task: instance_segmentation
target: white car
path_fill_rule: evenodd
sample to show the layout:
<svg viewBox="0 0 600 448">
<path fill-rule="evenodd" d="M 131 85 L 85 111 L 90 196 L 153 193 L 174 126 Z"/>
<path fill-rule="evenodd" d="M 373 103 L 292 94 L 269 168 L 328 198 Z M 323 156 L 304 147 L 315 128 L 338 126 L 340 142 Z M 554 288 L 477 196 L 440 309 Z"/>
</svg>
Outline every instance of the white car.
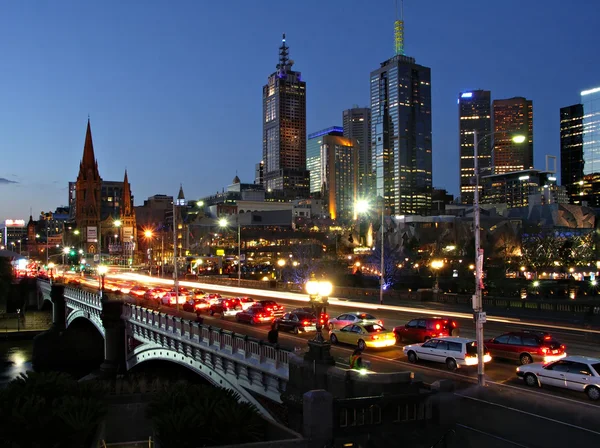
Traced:
<svg viewBox="0 0 600 448">
<path fill-rule="evenodd" d="M 348 313 L 345 313 L 334 318 L 329 320 L 329 330 L 340 329 L 348 325 L 353 324 L 378 324 L 383 326 L 383 322 L 372 315 L 367 313 L 357 312 L 352 312 Z"/>
<path fill-rule="evenodd" d="M 246 310 L 256 303 L 253 301 L 255 300 L 249 297 L 238 297 L 239 299 L 243 310 Z"/>
<path fill-rule="evenodd" d="M 172 306 L 176 306 L 177 302 L 175 301 L 178 301 L 180 305 L 183 305 L 188 300 L 188 296 L 180 294 L 178 295 L 174 292 L 166 292 L 160 299 L 162 305 Z"/>
<path fill-rule="evenodd" d="M 560 360 L 547 363 L 534 363 L 521 366 L 516 369 L 517 376 L 524 379 L 525 384 L 529 386 L 538 386 L 546 385 L 570 389 L 586 393 L 590 399 L 595 401 L 600 399 L 600 359 L 581 356 L 568 356 Z"/>
<path fill-rule="evenodd" d="M 421 344 L 406 345 L 403 349 L 410 363 L 414 363 L 420 360 L 424 360 L 442 363 L 445 363 L 448 369 L 453 371 L 460 367 L 475 366 L 478 362 L 476 341 L 472 339 L 460 337 L 440 337 L 438 338 L 433 338 Z M 490 362 L 492 358 L 486 348 L 484 358 L 484 363 Z"/>
</svg>

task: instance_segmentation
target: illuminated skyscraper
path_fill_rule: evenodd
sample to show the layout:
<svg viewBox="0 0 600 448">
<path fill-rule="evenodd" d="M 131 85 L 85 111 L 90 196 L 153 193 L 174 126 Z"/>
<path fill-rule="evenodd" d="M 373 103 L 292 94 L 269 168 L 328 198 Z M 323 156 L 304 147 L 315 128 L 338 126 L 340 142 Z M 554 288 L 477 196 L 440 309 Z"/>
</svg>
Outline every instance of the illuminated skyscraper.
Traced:
<svg viewBox="0 0 600 448">
<path fill-rule="evenodd" d="M 309 191 L 309 174 L 306 168 L 306 85 L 301 77 L 301 73 L 292 70 L 293 62 L 289 57 L 289 48 L 286 43 L 284 33 L 279 52 L 279 62 L 276 67 L 276 71 L 269 76 L 267 84 L 263 88 L 263 184 L 266 190 L 287 199 L 301 198 L 308 197 Z"/>
<path fill-rule="evenodd" d="M 577 204 L 586 204 L 593 207 L 600 207 L 600 87 L 581 91 L 581 103 L 561 109 L 561 183 L 566 186 L 570 202 Z"/>
<path fill-rule="evenodd" d="M 460 93 L 458 98 L 459 118 L 459 158 L 460 180 L 460 199 L 463 204 L 472 204 L 475 187 L 472 182 L 474 175 L 474 131 L 476 130 L 481 141 L 478 146 L 478 164 L 482 175 L 491 175 L 491 158 L 492 136 L 484 138 L 491 133 L 492 124 L 490 90 L 475 90 Z"/>
<path fill-rule="evenodd" d="M 493 107 L 494 133 L 493 165 L 494 174 L 499 174 L 530 169 L 533 169 L 533 110 L 532 101 L 521 97 L 510 98 L 512 99 L 493 100 Z M 512 141 L 515 135 L 522 135 L 526 137 L 525 143 L 516 143 Z"/>
<path fill-rule="evenodd" d="M 416 214 L 428 211 L 431 207 L 432 181 L 431 85 L 430 68 L 417 64 L 414 58 L 404 55 L 403 21 L 398 19 L 395 23 L 396 36 L 395 41 L 396 54 L 391 58 L 381 63 L 380 68 L 370 73 L 371 115 L 371 168 L 375 189 L 374 194 L 379 197 L 383 196 L 386 208 L 393 215 Z"/>
<path fill-rule="evenodd" d="M 358 195 L 366 199 L 370 194 L 371 164 L 371 112 L 369 107 L 360 108 L 356 106 L 351 109 L 343 111 L 343 136 L 350 139 L 356 139 L 358 146 Z"/>
</svg>

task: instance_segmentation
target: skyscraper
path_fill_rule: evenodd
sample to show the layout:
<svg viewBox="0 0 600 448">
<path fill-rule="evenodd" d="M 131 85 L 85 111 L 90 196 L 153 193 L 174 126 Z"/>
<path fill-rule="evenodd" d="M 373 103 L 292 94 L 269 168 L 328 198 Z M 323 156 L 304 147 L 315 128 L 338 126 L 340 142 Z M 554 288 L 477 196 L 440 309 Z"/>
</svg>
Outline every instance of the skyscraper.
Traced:
<svg viewBox="0 0 600 448">
<path fill-rule="evenodd" d="M 358 195 L 365 198 L 370 195 L 371 163 L 371 111 L 369 107 L 360 108 L 356 106 L 343 112 L 343 136 L 350 139 L 356 139 L 358 146 Z"/>
<path fill-rule="evenodd" d="M 478 163 L 481 175 L 491 175 L 491 156 L 492 140 L 491 136 L 484 138 L 490 134 L 492 124 L 490 90 L 473 90 L 473 91 L 461 92 L 458 99 L 459 119 L 459 148 L 460 188 L 460 199 L 463 204 L 472 204 L 475 187 L 472 182 L 474 175 L 474 131 L 477 131 L 480 142 L 478 146 Z"/>
<path fill-rule="evenodd" d="M 566 186 L 570 201 L 576 204 L 586 204 L 593 207 L 600 207 L 600 87 L 581 91 L 581 104 L 566 107 L 561 109 L 561 167 L 562 184 Z"/>
<path fill-rule="evenodd" d="M 431 207 L 432 181 L 431 85 L 431 77 L 430 68 L 417 64 L 413 57 L 404 56 L 403 20 L 395 21 L 395 56 L 381 63 L 380 68 L 371 72 L 370 77 L 371 111 L 371 169 L 374 179 L 375 195 L 384 197 L 385 206 L 392 215 L 415 214 L 428 211 Z"/>
<path fill-rule="evenodd" d="M 289 57 L 289 48 L 286 43 L 284 33 L 279 52 L 279 62 L 276 67 L 276 71 L 269 76 L 267 84 L 263 88 L 263 160 L 264 164 L 263 183 L 265 190 L 276 193 L 288 199 L 308 197 L 309 189 L 309 174 L 306 168 L 306 85 L 299 72 L 291 70 L 294 63 Z"/>
<path fill-rule="evenodd" d="M 533 112 L 532 101 L 521 97 L 517 97 L 509 99 L 493 100 L 494 137 L 493 162 L 494 174 L 499 174 L 530 169 L 533 169 Z M 522 135 L 526 137 L 525 143 L 515 143 L 512 138 L 516 135 Z"/>
<path fill-rule="evenodd" d="M 579 203 L 579 198 L 580 188 L 578 182 L 583 179 L 584 160 L 583 155 L 583 104 L 575 104 L 575 105 L 564 107 L 560 109 L 560 149 L 561 171 L 561 182 L 566 188 L 570 203 Z"/>
<path fill-rule="evenodd" d="M 310 170 L 311 188 L 311 193 L 317 193 L 323 198 L 330 217 L 334 219 L 351 220 L 357 196 L 358 184 L 358 144 L 356 139 L 350 139 L 343 136 L 342 128 L 335 126 L 309 135 L 307 154 L 307 162 Z"/>
</svg>

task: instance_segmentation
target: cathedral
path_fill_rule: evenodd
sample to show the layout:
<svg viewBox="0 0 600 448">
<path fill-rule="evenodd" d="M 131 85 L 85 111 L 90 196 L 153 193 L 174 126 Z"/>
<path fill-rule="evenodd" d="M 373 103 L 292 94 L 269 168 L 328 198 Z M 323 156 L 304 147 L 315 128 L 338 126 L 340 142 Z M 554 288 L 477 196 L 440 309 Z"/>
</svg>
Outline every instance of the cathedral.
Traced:
<svg viewBox="0 0 600 448">
<path fill-rule="evenodd" d="M 120 197 L 113 197 L 112 189 L 102 188 L 106 183 L 115 184 L 115 182 L 104 182 L 100 176 L 97 161 L 95 157 L 90 122 L 88 118 L 83 154 L 77 179 L 75 183 L 73 204 L 75 209 L 73 214 L 81 240 L 81 245 L 88 257 L 93 257 L 95 262 L 107 262 L 111 264 L 130 264 L 134 262 L 137 243 L 137 231 L 135 214 L 127 170 L 125 172 Z"/>
</svg>

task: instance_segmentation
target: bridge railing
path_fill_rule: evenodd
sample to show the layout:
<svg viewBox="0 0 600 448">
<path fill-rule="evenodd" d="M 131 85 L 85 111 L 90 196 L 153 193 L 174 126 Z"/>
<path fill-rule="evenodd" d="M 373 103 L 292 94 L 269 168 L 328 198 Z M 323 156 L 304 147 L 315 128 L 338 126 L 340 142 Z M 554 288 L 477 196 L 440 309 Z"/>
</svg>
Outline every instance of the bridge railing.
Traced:
<svg viewBox="0 0 600 448">
<path fill-rule="evenodd" d="M 143 324 L 162 331 L 176 335 L 193 342 L 214 348 L 232 355 L 236 355 L 245 358 L 248 362 L 257 364 L 265 362 L 271 364 L 277 369 L 283 368 L 287 370 L 289 363 L 289 351 L 272 344 L 244 335 L 192 321 L 165 313 L 135 305 L 126 303 L 123 310 L 123 317 L 131 322 Z"/>
<path fill-rule="evenodd" d="M 90 292 L 82 289 L 69 287 L 65 287 L 64 294 L 65 298 L 81 303 L 99 310 L 102 310 L 102 301 L 100 295 L 95 293 Z"/>
</svg>

